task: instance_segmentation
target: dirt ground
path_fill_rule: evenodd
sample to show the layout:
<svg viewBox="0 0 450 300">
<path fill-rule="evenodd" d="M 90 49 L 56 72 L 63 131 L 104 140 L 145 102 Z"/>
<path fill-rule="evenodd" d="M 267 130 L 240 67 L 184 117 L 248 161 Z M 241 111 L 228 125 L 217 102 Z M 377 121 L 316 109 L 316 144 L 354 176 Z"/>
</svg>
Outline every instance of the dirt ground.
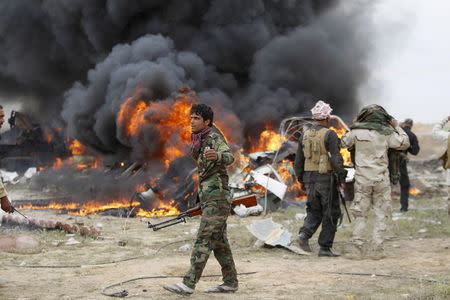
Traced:
<svg viewBox="0 0 450 300">
<path fill-rule="evenodd" d="M 450 219 L 442 196 L 431 197 L 424 195 L 413 197 L 410 205 L 412 209 L 405 215 L 394 215 L 386 248 L 386 258 L 358 257 L 348 242 L 351 234 L 352 225 L 345 222 L 338 231 L 334 248 L 344 256 L 337 258 L 317 258 L 317 235 L 311 240 L 315 252 L 310 256 L 302 256 L 281 248 L 254 248 L 255 239 L 245 226 L 254 220 L 272 217 L 274 221 L 283 224 L 294 236 L 303 221 L 295 219 L 295 214 L 305 211 L 298 208 L 290 208 L 263 216 L 244 218 L 230 217 L 228 233 L 239 273 L 257 272 L 253 274 L 239 276 L 240 288 L 237 293 L 229 295 L 213 295 L 202 293 L 202 290 L 221 283 L 221 277 L 202 278 L 192 299 L 450 299 L 450 286 L 441 282 L 450 282 Z M 34 217 L 102 227 L 102 237 L 98 239 L 71 236 L 59 231 L 25 231 L 40 242 L 40 247 L 32 250 L 0 252 L 0 277 L 3 282 L 0 286 L 0 299 L 112 299 L 101 294 L 103 287 L 142 276 L 183 275 L 188 268 L 190 251 L 179 251 L 180 246 L 192 244 L 199 221 L 198 217 L 191 219 L 185 224 L 181 224 L 155 232 L 146 228 L 146 220 L 99 216 L 76 217 L 48 211 L 26 211 L 27 215 Z M 127 289 L 130 299 L 183 299 L 162 289 L 163 284 L 178 282 L 179 278 L 140 279 L 106 291 L 110 293 Z M 353 272 L 401 275 L 437 280 L 442 283 L 431 283 L 419 280 L 369 276 L 334 274 L 332 272 Z M 205 275 L 220 275 L 220 269 L 216 260 L 211 257 L 204 272 Z M 24 229 L 1 226 L 0 233 L 9 235 L 24 234 Z M 66 240 L 74 238 L 82 243 L 75 245 L 66 245 Z M 94 264 L 136 257 L 131 260 L 100 265 Z M 28 268 L 36 265 L 54 267 L 40 268 Z M 77 265 L 71 268 L 55 268 L 68 265 Z M 398 211 L 399 204 L 394 202 L 394 211 Z M 173 241 L 158 252 L 156 250 Z"/>
</svg>

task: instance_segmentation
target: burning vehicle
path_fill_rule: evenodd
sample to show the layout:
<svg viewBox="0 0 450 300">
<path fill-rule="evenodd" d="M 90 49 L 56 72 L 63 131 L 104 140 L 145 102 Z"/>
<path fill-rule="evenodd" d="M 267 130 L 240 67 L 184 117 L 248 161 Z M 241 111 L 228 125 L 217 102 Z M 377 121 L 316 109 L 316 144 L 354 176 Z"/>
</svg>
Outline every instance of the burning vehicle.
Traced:
<svg viewBox="0 0 450 300">
<path fill-rule="evenodd" d="M 117 155 L 109 156 L 107 152 L 102 152 L 97 149 L 90 149 L 77 140 L 72 140 L 65 157 L 57 157 L 46 166 L 38 166 L 39 172 L 30 179 L 29 188 L 39 193 L 44 189 L 58 195 L 52 198 L 31 201 L 27 199 L 14 199 L 14 203 L 21 209 L 53 209 L 75 215 L 85 215 L 98 213 L 122 216 L 143 217 L 157 217 L 177 215 L 182 211 L 194 206 L 197 198 L 196 192 L 198 184 L 194 162 L 186 155 L 190 140 L 189 123 L 189 108 L 196 100 L 196 93 L 184 87 L 167 102 L 145 102 L 139 93 L 130 98 L 122 104 L 118 116 L 118 122 L 124 128 L 122 137 L 135 141 L 141 141 L 143 131 L 150 130 L 157 133 L 159 141 L 158 146 L 140 150 L 135 161 L 125 160 L 117 160 Z M 256 195 L 260 208 L 253 212 L 271 211 L 289 205 L 304 205 L 305 196 L 294 174 L 293 167 L 299 134 L 312 120 L 303 116 L 283 119 L 277 132 L 268 123 L 247 152 L 243 148 L 234 144 L 233 149 L 235 160 L 230 173 L 230 182 L 233 198 Z M 217 120 L 215 130 L 227 132 L 231 129 Z M 350 161 L 349 152 L 342 151 L 346 162 Z M 345 132 L 345 128 L 335 129 L 340 136 Z M 226 134 L 233 139 L 233 134 Z M 132 147 L 129 151 L 137 151 Z"/>
<path fill-rule="evenodd" d="M 67 158 L 70 153 L 69 148 L 72 146 L 67 144 L 68 140 L 65 140 L 61 134 L 61 128 L 53 126 L 40 124 L 34 121 L 31 117 L 24 113 L 12 110 L 9 120 L 10 130 L 3 134 L 0 141 L 0 167 L 8 171 L 16 171 L 22 174 L 30 167 L 36 167 L 38 168 L 47 166 L 58 157 Z"/>
</svg>

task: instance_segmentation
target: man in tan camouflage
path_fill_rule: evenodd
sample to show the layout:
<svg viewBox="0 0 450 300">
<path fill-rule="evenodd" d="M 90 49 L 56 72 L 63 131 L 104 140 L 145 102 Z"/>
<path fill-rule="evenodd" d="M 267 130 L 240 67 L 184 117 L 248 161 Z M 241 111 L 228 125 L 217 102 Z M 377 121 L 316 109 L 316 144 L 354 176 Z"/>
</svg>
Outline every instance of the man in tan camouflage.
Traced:
<svg viewBox="0 0 450 300">
<path fill-rule="evenodd" d="M 202 214 L 197 236 L 191 257 L 191 267 L 185 275 L 182 283 L 178 283 L 164 286 L 165 289 L 175 293 L 186 295 L 192 295 L 212 250 L 221 267 L 224 283 L 205 292 L 216 293 L 231 293 L 238 290 L 237 274 L 233 258 L 226 234 L 227 220 L 231 208 L 229 203 L 230 193 L 228 185 L 228 177 L 226 169 L 234 160 L 229 148 L 222 134 L 213 125 L 213 110 L 205 104 L 195 104 L 190 108 L 192 137 L 191 154 L 197 163 L 199 179 L 199 197 Z"/>
<path fill-rule="evenodd" d="M 447 123 L 450 122 L 450 115 L 434 126 L 432 132 L 434 138 L 441 143 L 445 145 L 447 149 L 442 158 L 445 161 L 443 166 L 446 171 L 447 201 L 447 207 L 449 216 L 450 214 L 450 131 L 444 128 Z"/>
<path fill-rule="evenodd" d="M 363 108 L 359 114 L 355 123 L 351 126 L 351 130 L 342 137 L 342 143 L 344 147 L 354 148 L 355 154 L 355 196 L 351 209 L 355 219 L 355 223 L 353 231 L 353 240 L 356 247 L 361 251 L 363 250 L 364 240 L 363 235 L 367 225 L 368 213 L 371 206 L 373 205 L 375 216 L 375 222 L 373 230 L 372 245 L 372 250 L 375 256 L 383 256 L 383 250 L 384 234 L 387 229 L 387 221 L 389 220 L 391 212 L 391 191 L 388 164 L 388 149 L 404 150 L 408 149 L 410 143 L 407 135 L 399 125 L 397 121 L 384 110 L 384 108 L 378 105 L 370 105 Z"/>
</svg>

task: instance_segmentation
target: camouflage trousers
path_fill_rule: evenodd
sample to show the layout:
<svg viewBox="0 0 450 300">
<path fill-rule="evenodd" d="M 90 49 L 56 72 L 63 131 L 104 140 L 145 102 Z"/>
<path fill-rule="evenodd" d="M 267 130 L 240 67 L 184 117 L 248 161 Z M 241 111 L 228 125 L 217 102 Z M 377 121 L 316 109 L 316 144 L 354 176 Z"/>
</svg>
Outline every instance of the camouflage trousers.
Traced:
<svg viewBox="0 0 450 300">
<path fill-rule="evenodd" d="M 200 225 L 198 232 L 196 241 L 191 256 L 191 265 L 183 280 L 184 284 L 191 288 L 195 288 L 196 283 L 198 282 L 212 250 L 221 267 L 223 281 L 227 286 L 236 287 L 238 286 L 237 274 L 230 246 L 226 237 L 227 218 L 230 212 L 230 205 L 226 199 L 219 200 L 207 200 L 201 202 L 202 213 Z"/>
<path fill-rule="evenodd" d="M 356 179 L 355 186 L 355 195 L 354 200 L 351 206 L 351 210 L 355 219 L 353 233 L 353 240 L 356 245 L 362 246 L 364 243 L 364 238 L 363 236 L 367 226 L 369 209 L 373 206 L 375 217 L 372 239 L 372 244 L 375 250 L 381 250 L 384 239 L 385 232 L 387 231 L 387 224 L 391 215 L 391 190 L 389 178 L 387 177 L 381 181 L 376 182 L 358 179 Z"/>
</svg>

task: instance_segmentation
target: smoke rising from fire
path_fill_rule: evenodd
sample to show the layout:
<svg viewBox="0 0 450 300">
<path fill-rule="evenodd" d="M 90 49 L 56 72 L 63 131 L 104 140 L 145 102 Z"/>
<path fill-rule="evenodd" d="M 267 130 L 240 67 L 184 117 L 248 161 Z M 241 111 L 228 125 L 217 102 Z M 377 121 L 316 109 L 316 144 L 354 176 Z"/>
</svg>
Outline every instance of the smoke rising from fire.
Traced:
<svg viewBox="0 0 450 300">
<path fill-rule="evenodd" d="M 249 136 L 255 136 L 265 129 L 262 124 L 269 122 L 274 124 L 284 117 L 306 112 L 315 100 L 323 99 L 332 103 L 336 113 L 350 114 L 356 103 L 359 86 L 364 83 L 368 75 L 366 63 L 370 55 L 371 24 L 368 4 L 364 1 L 345 3 L 337 0 L 305 1 L 280 0 L 218 1 L 84 1 L 80 0 L 64 1 L 49 0 L 39 1 L 18 0 L 0 2 L 0 35 L 3 41 L 0 45 L 0 90 L 7 95 L 26 95 L 23 101 L 34 104 L 23 106 L 41 117 L 58 113 L 67 123 L 69 135 L 101 153 L 121 158 L 144 159 L 146 150 L 152 152 L 160 139 L 150 124 L 139 140 L 126 138 L 118 121 L 121 105 L 131 97 L 139 97 L 146 103 L 161 101 L 170 105 L 176 91 L 182 86 L 189 86 L 197 92 L 199 101 L 215 105 L 217 120 L 224 119 L 231 124 L 232 140 L 240 144 Z"/>
</svg>

